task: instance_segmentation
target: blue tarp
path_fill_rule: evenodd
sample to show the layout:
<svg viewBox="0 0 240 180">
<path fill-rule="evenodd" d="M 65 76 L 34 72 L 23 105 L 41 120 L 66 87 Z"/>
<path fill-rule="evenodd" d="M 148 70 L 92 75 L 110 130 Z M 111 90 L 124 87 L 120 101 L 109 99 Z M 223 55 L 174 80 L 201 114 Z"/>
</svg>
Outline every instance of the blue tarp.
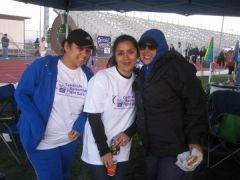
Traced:
<svg viewBox="0 0 240 180">
<path fill-rule="evenodd" d="M 87 11 L 92 10 L 114 10 L 119 12 L 136 11 L 159 12 L 172 13 L 176 13 L 184 15 L 191 15 L 195 14 L 208 15 L 231 16 L 240 16 L 240 0 L 104 0 L 106 1 L 100 0 L 41 0 L 16 0 L 22 2 L 40 5 L 43 6 L 56 8 L 66 10 L 68 11 L 75 10 Z"/>
</svg>

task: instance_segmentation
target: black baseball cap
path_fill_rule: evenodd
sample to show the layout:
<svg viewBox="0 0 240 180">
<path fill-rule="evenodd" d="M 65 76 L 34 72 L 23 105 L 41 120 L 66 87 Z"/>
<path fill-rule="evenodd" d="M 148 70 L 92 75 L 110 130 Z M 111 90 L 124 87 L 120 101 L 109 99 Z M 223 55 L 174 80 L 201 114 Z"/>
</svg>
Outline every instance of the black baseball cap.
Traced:
<svg viewBox="0 0 240 180">
<path fill-rule="evenodd" d="M 94 43 L 92 38 L 89 33 L 88 33 L 85 31 L 81 29 L 76 29 L 72 31 L 71 31 L 67 38 L 67 41 L 69 44 L 74 43 L 78 46 L 81 47 L 86 47 L 92 49 L 94 49 Z"/>
<path fill-rule="evenodd" d="M 157 49 L 158 45 L 154 39 L 150 37 L 146 36 L 148 37 L 144 37 L 141 39 L 140 40 L 138 43 L 138 45 L 140 49 L 146 47 L 147 46 L 151 48 L 152 49 Z"/>
</svg>

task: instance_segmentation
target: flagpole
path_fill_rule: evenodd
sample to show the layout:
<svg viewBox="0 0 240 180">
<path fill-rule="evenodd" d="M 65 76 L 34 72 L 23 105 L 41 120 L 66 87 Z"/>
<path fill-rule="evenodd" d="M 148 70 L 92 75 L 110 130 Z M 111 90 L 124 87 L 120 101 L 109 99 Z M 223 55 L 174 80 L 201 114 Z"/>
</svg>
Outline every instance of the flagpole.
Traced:
<svg viewBox="0 0 240 180">
<path fill-rule="evenodd" d="M 209 43 L 206 53 L 204 57 L 204 59 L 209 61 L 210 62 L 209 69 L 209 76 L 208 83 L 212 82 L 211 81 L 212 73 L 212 64 L 214 61 L 214 55 L 213 50 L 214 52 L 213 47 L 214 46 L 213 43 L 214 45 L 213 38 L 214 37 L 212 37 Z"/>
<path fill-rule="evenodd" d="M 210 61 L 210 75 L 209 75 L 209 82 L 208 82 L 210 84 L 211 81 L 211 78 L 212 78 L 212 72 L 214 72 L 212 71 L 212 66 L 214 61 L 214 48 L 213 48 L 213 42 L 212 42 L 212 61 Z M 213 40 L 212 40 L 213 41 Z"/>
<path fill-rule="evenodd" d="M 208 83 L 210 84 L 211 80 L 212 72 L 212 62 L 210 62 L 210 71 Z"/>
</svg>

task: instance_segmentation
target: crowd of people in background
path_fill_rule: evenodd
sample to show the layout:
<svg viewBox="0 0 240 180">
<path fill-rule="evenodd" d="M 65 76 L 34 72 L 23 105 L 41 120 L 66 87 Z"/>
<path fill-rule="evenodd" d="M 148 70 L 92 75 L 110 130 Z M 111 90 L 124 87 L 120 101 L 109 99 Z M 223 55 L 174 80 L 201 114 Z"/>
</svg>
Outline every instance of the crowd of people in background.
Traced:
<svg viewBox="0 0 240 180">
<path fill-rule="evenodd" d="M 43 36 L 39 42 L 39 38 L 36 38 L 35 42 L 34 40 L 34 45 L 35 51 L 34 56 L 38 57 L 39 56 L 43 57 L 45 56 L 47 52 L 46 51 L 46 38 L 44 37 Z"/>
<path fill-rule="evenodd" d="M 188 43 L 186 48 L 185 50 L 182 46 L 182 43 L 180 42 L 178 42 L 177 45 L 176 49 L 173 44 L 170 44 L 169 50 L 172 51 L 176 51 L 178 52 L 185 57 L 186 61 L 191 62 L 195 65 L 197 60 L 201 61 L 200 62 L 201 65 L 203 60 L 203 59 L 206 52 L 206 50 L 205 46 L 202 46 L 200 50 L 197 45 L 194 47 L 193 48 L 191 43 Z"/>
<path fill-rule="evenodd" d="M 177 47 L 176 49 L 173 44 L 170 44 L 169 51 L 176 51 L 180 53 L 180 54 L 184 56 L 186 61 L 196 65 L 196 63 L 198 60 L 201 65 L 203 61 L 206 51 L 206 50 L 205 46 L 203 46 L 199 49 L 197 45 L 194 47 L 193 48 L 191 43 L 188 43 L 186 48 L 185 51 L 182 47 L 182 46 L 181 42 L 178 42 Z M 233 48 L 227 49 L 228 48 L 223 48 L 216 57 L 216 58 L 214 61 L 214 67 L 216 63 L 217 64 L 219 68 L 226 69 L 228 69 L 228 81 L 225 83 L 234 83 L 232 75 L 234 71 L 235 67 L 235 63 L 232 60 Z"/>
<path fill-rule="evenodd" d="M 43 36 L 39 42 L 39 38 L 36 38 L 35 42 L 34 40 L 34 56 L 36 57 L 40 56 L 43 57 L 45 56 L 47 52 L 46 51 L 46 38 L 44 37 Z M 7 34 L 5 33 L 1 39 L 2 49 L 2 57 L 5 59 L 9 59 L 9 47 L 10 41 Z"/>
<path fill-rule="evenodd" d="M 215 58 L 213 68 L 215 68 L 217 64 L 218 66 L 218 68 L 227 69 L 228 69 L 228 80 L 224 83 L 231 85 L 233 85 L 235 82 L 233 77 L 233 73 L 235 70 L 235 68 L 239 71 L 237 67 L 239 67 L 239 64 L 234 62 L 233 62 L 232 58 L 233 54 L 233 48 L 223 48 Z M 196 45 L 193 49 L 191 43 L 188 44 L 186 49 L 184 51 L 181 46 L 181 42 L 178 42 L 177 48 L 175 49 L 173 45 L 174 44 L 171 44 L 169 50 L 175 50 L 184 56 L 186 60 L 187 61 L 195 65 L 197 60 L 202 64 L 206 51 L 205 45 L 204 47 L 203 45 L 199 51 L 198 45 L 197 47 Z M 239 76 L 238 74 L 237 78 Z"/>
<path fill-rule="evenodd" d="M 200 64 L 202 64 L 206 52 L 206 48 L 207 47 L 203 46 L 199 49 L 199 48 L 196 44 L 193 48 L 191 43 L 187 43 L 186 48 L 183 47 L 181 42 L 179 41 L 175 47 L 173 43 L 172 42 L 169 46 L 169 50 L 172 51 L 176 51 L 178 52 L 185 57 L 186 61 L 187 61 L 195 65 L 197 65 L 196 64 L 198 60 Z M 233 68 L 234 66 L 232 62 L 226 57 L 229 57 L 229 53 L 231 54 L 233 50 L 231 48 L 230 50 L 222 49 L 219 53 L 216 59 L 216 62 L 220 68 L 228 68 L 229 70 L 229 74 L 232 74 Z M 47 53 L 47 47 L 46 38 L 44 37 L 39 38 L 41 39 L 37 38 L 36 39 L 33 44 L 34 50 L 34 56 L 37 57 L 43 57 L 48 54 Z M 1 38 L 2 48 L 2 56 L 4 59 L 8 59 L 8 49 L 10 41 L 7 35 L 8 34 L 3 34 L 3 37 Z M 97 51 L 96 49 L 91 52 L 91 55 L 87 65 L 90 67 L 94 66 L 96 62 L 97 58 Z"/>
</svg>

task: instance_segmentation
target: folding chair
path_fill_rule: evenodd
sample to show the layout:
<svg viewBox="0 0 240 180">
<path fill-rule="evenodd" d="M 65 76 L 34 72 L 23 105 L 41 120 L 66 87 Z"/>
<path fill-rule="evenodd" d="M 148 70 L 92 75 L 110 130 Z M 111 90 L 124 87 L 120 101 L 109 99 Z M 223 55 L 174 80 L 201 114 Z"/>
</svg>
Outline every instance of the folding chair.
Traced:
<svg viewBox="0 0 240 180">
<path fill-rule="evenodd" d="M 18 116 L 17 104 L 16 103 L 14 97 L 14 93 L 15 89 L 13 85 L 11 84 L 7 84 L 9 85 L 1 86 L 0 89 L 0 137 L 10 152 L 11 154 L 16 160 L 19 165 L 21 164 L 20 157 L 19 149 L 16 143 L 15 137 L 14 135 L 18 134 L 17 128 L 16 127 L 16 123 Z M 12 147 L 6 140 L 4 136 L 3 135 L 4 133 L 9 134 L 10 137 L 13 145 Z"/>
<path fill-rule="evenodd" d="M 220 164 L 232 156 L 240 164 L 240 157 L 238 153 L 240 150 L 240 93 L 232 91 L 216 91 L 210 95 L 209 102 L 209 124 L 210 132 L 208 138 L 208 152 L 207 167 L 213 168 Z M 225 156 L 221 159 L 212 163 L 212 158 L 211 154 L 215 152 L 216 153 L 220 153 Z"/>
<path fill-rule="evenodd" d="M 213 168 L 215 167 L 229 158 L 232 157 L 239 163 L 240 163 L 240 158 L 237 154 L 240 150 L 240 116 L 235 115 L 226 113 L 222 113 L 217 117 L 216 121 L 220 122 L 219 123 L 214 125 L 211 130 L 215 135 L 215 137 L 219 139 L 218 140 L 219 144 L 214 145 L 216 146 L 211 147 L 211 144 L 209 144 L 208 153 L 208 167 Z M 225 157 L 211 165 L 210 162 L 210 153 L 215 151 L 216 153 L 219 147 L 225 150 Z M 211 142 L 210 138 L 208 142 Z"/>
</svg>

